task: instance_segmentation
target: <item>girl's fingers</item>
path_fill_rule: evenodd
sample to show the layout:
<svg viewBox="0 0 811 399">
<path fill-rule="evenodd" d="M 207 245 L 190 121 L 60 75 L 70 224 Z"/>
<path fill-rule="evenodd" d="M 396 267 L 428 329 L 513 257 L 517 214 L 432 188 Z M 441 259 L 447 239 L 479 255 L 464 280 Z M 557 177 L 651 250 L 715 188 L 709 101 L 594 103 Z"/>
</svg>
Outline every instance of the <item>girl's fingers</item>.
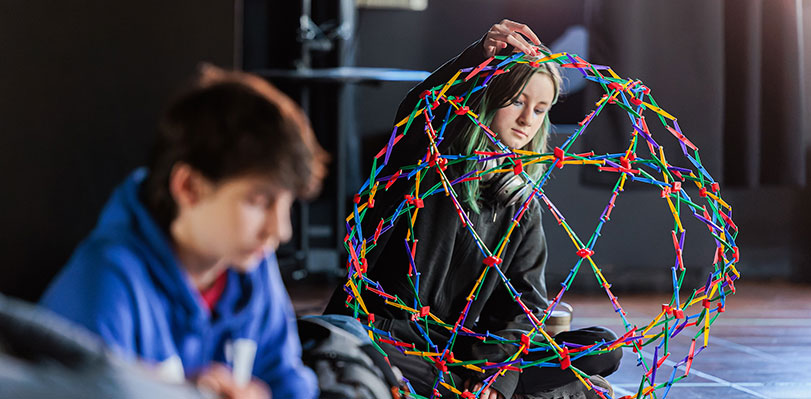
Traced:
<svg viewBox="0 0 811 399">
<path fill-rule="evenodd" d="M 522 37 L 516 32 L 512 32 L 506 39 L 506 42 L 514 47 L 518 51 L 524 52 L 525 54 L 532 55 L 536 52 L 534 48 Z"/>
<path fill-rule="evenodd" d="M 541 45 L 541 42 L 537 36 L 527 25 L 504 19 L 501 23 L 506 26 L 512 31 L 519 32 L 526 36 L 533 43 L 537 45 Z"/>
<path fill-rule="evenodd" d="M 490 57 L 495 56 L 498 51 L 507 47 L 509 45 L 504 41 L 497 40 L 493 38 L 489 38 L 485 41 L 484 46 L 485 57 Z"/>
<path fill-rule="evenodd" d="M 537 36 L 525 25 L 506 20 L 499 24 L 493 25 L 486 36 L 484 44 L 485 52 L 488 57 L 494 55 L 499 50 L 505 48 L 509 45 L 513 46 L 516 51 L 520 51 L 526 54 L 531 55 L 537 54 L 537 51 L 519 32 L 527 35 L 533 41 L 538 41 Z"/>
</svg>

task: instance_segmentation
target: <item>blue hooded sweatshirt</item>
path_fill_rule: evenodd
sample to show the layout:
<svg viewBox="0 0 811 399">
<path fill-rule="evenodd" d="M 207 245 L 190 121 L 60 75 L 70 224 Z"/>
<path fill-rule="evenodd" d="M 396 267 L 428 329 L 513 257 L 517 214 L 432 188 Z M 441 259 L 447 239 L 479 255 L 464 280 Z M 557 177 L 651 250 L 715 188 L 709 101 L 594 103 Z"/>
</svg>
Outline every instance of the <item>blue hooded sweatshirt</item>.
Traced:
<svg viewBox="0 0 811 399">
<path fill-rule="evenodd" d="M 270 255 L 253 271 L 244 274 L 228 269 L 227 283 L 222 295 L 211 312 L 180 267 L 167 235 L 160 228 L 138 198 L 139 187 L 146 175 L 146 170 L 138 169 L 115 190 L 102 212 L 97 225 L 88 237 L 77 248 L 68 263 L 50 285 L 41 300 L 41 304 L 100 335 L 104 341 L 125 357 L 142 359 L 157 364 L 179 359 L 186 377 L 194 375 L 213 362 L 227 363 L 225 347 L 236 339 L 247 338 L 258 343 L 252 373 L 268 384 L 274 398 L 313 398 L 318 395 L 315 374 L 301 362 L 301 351 L 293 309 L 279 273 L 275 255 Z"/>
</svg>

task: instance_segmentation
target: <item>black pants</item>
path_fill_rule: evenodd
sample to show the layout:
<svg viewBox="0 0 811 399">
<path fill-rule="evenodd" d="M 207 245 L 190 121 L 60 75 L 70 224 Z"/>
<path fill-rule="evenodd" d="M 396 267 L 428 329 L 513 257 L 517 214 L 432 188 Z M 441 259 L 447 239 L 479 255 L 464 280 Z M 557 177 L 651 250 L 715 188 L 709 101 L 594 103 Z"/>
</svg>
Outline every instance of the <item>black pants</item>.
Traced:
<svg viewBox="0 0 811 399">
<path fill-rule="evenodd" d="M 515 392 L 519 394 L 530 394 L 540 391 L 564 385 L 577 379 L 572 370 L 564 370 L 559 367 L 531 367 L 523 370 Z M 618 348 L 610 352 L 603 354 L 591 356 L 584 356 L 572 362 L 573 366 L 589 375 L 596 375 L 607 376 L 616 371 L 619 367 L 622 356 L 622 349 Z M 598 326 L 558 333 L 554 338 L 558 344 L 569 343 L 584 345 L 589 345 L 602 340 L 609 342 L 618 338 L 611 330 Z M 551 356 L 550 352 L 540 352 L 539 356 L 537 351 L 532 357 L 541 358 Z"/>
<path fill-rule="evenodd" d="M 433 389 L 433 385 L 438 373 L 432 364 L 417 356 L 407 356 L 403 354 L 393 346 L 386 344 L 380 345 L 387 353 L 392 364 L 400 369 L 418 394 L 430 397 Z M 531 367 L 523 370 L 520 376 L 515 394 L 531 394 L 567 384 L 577 379 L 572 370 L 563 370 L 558 367 Z M 622 355 L 622 349 L 618 348 L 605 354 L 585 356 L 573 361 L 572 365 L 588 375 L 596 375 L 607 376 L 614 372 L 618 369 Z M 589 345 L 602 340 L 608 342 L 617 339 L 617 335 L 607 328 L 596 326 L 577 330 L 562 332 L 553 337 L 558 344 L 569 343 L 584 345 Z M 552 352 L 531 352 L 524 360 L 538 359 L 550 356 Z M 461 390 L 463 383 L 463 378 L 456 374 L 451 374 L 455 386 Z M 448 393 L 440 384 L 437 389 L 444 395 Z M 445 374 L 446 383 L 451 384 L 447 379 L 449 374 Z"/>
</svg>

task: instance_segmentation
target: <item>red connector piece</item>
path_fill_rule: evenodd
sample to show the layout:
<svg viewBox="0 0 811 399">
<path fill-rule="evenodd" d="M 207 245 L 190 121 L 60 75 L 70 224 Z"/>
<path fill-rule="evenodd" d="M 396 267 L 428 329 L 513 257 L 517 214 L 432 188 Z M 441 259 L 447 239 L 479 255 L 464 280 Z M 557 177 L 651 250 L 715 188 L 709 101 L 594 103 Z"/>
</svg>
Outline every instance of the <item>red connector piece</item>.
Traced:
<svg viewBox="0 0 811 399">
<path fill-rule="evenodd" d="M 447 169 L 447 165 L 448 161 L 446 158 L 439 158 L 437 162 L 439 166 L 439 169 L 444 171 L 445 170 Z"/>
<path fill-rule="evenodd" d="M 353 200 L 355 204 L 359 204 L 361 199 L 360 194 L 355 194 L 353 198 Z"/>
<path fill-rule="evenodd" d="M 673 307 L 670 306 L 666 304 L 662 304 L 662 310 L 665 311 L 668 316 L 672 316 L 674 311 Z"/>
<path fill-rule="evenodd" d="M 595 252 L 594 251 L 587 248 L 582 248 L 577 251 L 577 255 L 581 257 L 582 258 L 590 257 L 590 256 L 594 255 Z"/>
<path fill-rule="evenodd" d="M 559 169 L 563 167 L 563 162 L 565 158 L 565 152 L 560 148 L 555 146 L 554 151 L 554 156 L 557 161 L 557 165 Z"/>
<path fill-rule="evenodd" d="M 528 350 L 530 346 L 530 339 L 528 335 L 524 334 L 522 334 L 520 340 L 520 342 L 523 347 L 523 353 L 525 354 L 529 354 Z"/>
<path fill-rule="evenodd" d="M 424 207 L 424 203 L 422 199 L 415 197 L 410 196 L 412 195 L 405 195 L 405 199 L 407 203 L 413 205 L 417 208 L 422 208 Z"/>
<path fill-rule="evenodd" d="M 491 267 L 498 264 L 502 263 L 502 259 L 498 258 L 494 256 L 489 256 L 483 260 L 483 263 L 488 266 Z"/>
<path fill-rule="evenodd" d="M 631 169 L 630 161 L 629 159 L 625 157 L 621 157 L 620 160 L 620 162 L 623 168 L 627 169 Z"/>
<path fill-rule="evenodd" d="M 447 362 L 451 362 L 451 363 L 456 361 L 455 357 L 454 357 L 453 353 L 446 349 L 443 353 L 445 358 L 446 363 Z"/>
<path fill-rule="evenodd" d="M 513 168 L 514 174 L 517 175 L 521 174 L 523 171 L 523 165 L 521 160 L 520 159 L 518 160 L 514 160 L 515 164 Z"/>
<path fill-rule="evenodd" d="M 560 361 L 561 369 L 565 370 L 571 366 L 571 360 L 569 354 L 568 348 L 564 347 L 563 350 L 562 357 Z"/>
<path fill-rule="evenodd" d="M 438 359 L 440 358 L 437 357 L 431 357 L 434 362 L 437 368 L 438 369 L 447 374 L 448 370 L 448 369 L 444 361 Z"/>
<path fill-rule="evenodd" d="M 714 258 L 713 264 L 715 264 L 723 260 L 724 250 L 725 249 L 721 246 L 719 246 L 718 248 L 717 246 L 716 252 Z"/>
<path fill-rule="evenodd" d="M 456 115 L 464 115 L 468 113 L 469 112 L 469 108 L 468 106 L 464 106 L 459 108 L 454 111 Z"/>
<path fill-rule="evenodd" d="M 420 317 L 424 317 L 428 315 L 430 311 L 430 306 L 425 306 L 421 308 L 420 307 L 419 315 Z"/>
<path fill-rule="evenodd" d="M 434 165 L 436 164 L 438 157 L 438 153 L 434 152 L 435 153 L 430 153 L 428 156 L 428 163 L 430 167 L 436 166 Z"/>
</svg>

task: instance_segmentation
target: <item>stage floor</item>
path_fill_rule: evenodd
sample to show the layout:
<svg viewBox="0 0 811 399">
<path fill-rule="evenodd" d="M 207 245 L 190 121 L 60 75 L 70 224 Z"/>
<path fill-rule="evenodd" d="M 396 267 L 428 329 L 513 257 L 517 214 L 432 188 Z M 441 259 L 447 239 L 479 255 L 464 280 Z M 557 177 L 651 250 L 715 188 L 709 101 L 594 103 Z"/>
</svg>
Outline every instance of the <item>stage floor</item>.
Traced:
<svg viewBox="0 0 811 399">
<path fill-rule="evenodd" d="M 708 348 L 695 358 L 688 377 L 674 384 L 666 396 L 670 398 L 717 399 L 742 398 L 811 398 L 811 286 L 779 283 L 746 282 L 745 279 L 736 283 L 737 293 L 727 299 L 726 311 L 712 325 Z M 576 328 L 597 325 L 607 326 L 620 334 L 623 330 L 622 322 L 604 296 L 590 296 L 569 294 L 563 299 L 574 306 L 572 326 Z M 631 323 L 645 325 L 662 310 L 660 305 L 669 301 L 667 294 L 619 295 L 619 300 Z M 637 366 L 637 355 L 626 348 L 619 371 L 607 378 L 614 388 L 617 398 L 636 393 L 641 380 L 641 366 Z M 298 314 L 319 313 L 332 289 L 317 285 L 292 285 L 290 292 Z M 668 380 L 673 370 L 672 365 L 687 356 L 691 338 L 699 331 L 694 329 L 680 334 L 670 342 L 672 354 L 657 372 L 656 383 Z M 653 347 L 644 347 L 642 353 L 649 365 L 653 357 Z M 680 367 L 675 376 L 684 374 L 684 367 Z M 663 390 L 657 390 L 657 397 L 661 399 Z"/>
</svg>

